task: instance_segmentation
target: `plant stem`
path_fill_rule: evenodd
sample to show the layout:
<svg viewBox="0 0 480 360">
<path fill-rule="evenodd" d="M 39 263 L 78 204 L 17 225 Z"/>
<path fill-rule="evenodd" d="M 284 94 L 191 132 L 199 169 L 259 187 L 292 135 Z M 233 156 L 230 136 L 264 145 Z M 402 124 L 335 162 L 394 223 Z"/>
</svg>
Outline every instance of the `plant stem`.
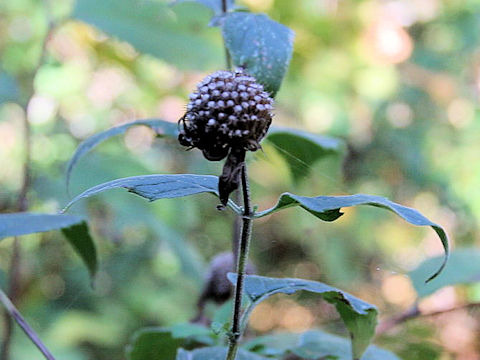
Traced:
<svg viewBox="0 0 480 360">
<path fill-rule="evenodd" d="M 240 338 L 241 332 L 240 327 L 241 323 L 240 319 L 243 295 L 245 273 L 252 230 L 252 220 L 250 217 L 252 213 L 252 210 L 250 202 L 250 194 L 246 164 L 244 164 L 242 170 L 241 176 L 243 200 L 244 200 L 244 209 L 242 219 L 242 229 L 240 242 L 238 251 L 237 268 L 236 266 L 237 278 L 234 296 L 234 307 L 233 311 L 231 332 L 229 340 L 229 347 L 226 360 L 233 360 L 235 359 L 238 347 L 238 339 Z"/>
<path fill-rule="evenodd" d="M 232 63 L 231 56 L 225 42 L 224 43 L 225 55 L 227 70 L 231 70 L 232 68 Z M 227 0 L 222 0 L 222 11 L 224 15 L 226 15 L 228 11 Z"/>
<path fill-rule="evenodd" d="M 34 330 L 30 326 L 15 307 L 13 304 L 3 291 L 0 288 L 0 301 L 4 306 L 7 311 L 10 315 L 13 318 L 35 345 L 42 353 L 47 360 L 55 360 L 54 356 L 53 356 L 42 342 Z"/>
<path fill-rule="evenodd" d="M 25 150 L 23 169 L 22 184 L 19 192 L 15 211 L 24 212 L 28 210 L 28 202 L 27 195 L 30 187 L 31 179 L 31 129 L 28 117 L 27 108 L 30 101 L 34 94 L 34 88 L 33 83 L 36 76 L 45 59 L 47 52 L 47 44 L 55 25 L 51 17 L 50 5 L 49 0 L 45 0 L 44 3 L 47 21 L 47 30 L 41 46 L 41 50 L 38 62 L 29 77 L 30 82 L 26 91 L 25 99 L 20 102 L 25 111 L 25 115 L 23 118 L 23 141 Z M 9 272 L 9 287 L 8 291 L 11 301 L 7 298 L 8 302 L 13 306 L 13 302 L 16 302 L 22 291 L 21 280 L 21 257 L 22 253 L 21 244 L 16 236 L 13 246 L 13 250 Z M 13 331 L 13 326 L 12 315 L 20 326 L 22 326 L 17 318 L 7 309 L 5 316 L 5 328 L 0 355 L 0 360 L 8 360 L 10 357 L 10 348 Z M 2 291 L 2 298 L 7 296 Z M 35 343 L 36 339 L 30 338 Z M 20 316 L 20 320 L 24 321 Z M 25 333 L 30 336 L 28 332 Z M 47 359 L 54 359 L 52 357 Z"/>
</svg>

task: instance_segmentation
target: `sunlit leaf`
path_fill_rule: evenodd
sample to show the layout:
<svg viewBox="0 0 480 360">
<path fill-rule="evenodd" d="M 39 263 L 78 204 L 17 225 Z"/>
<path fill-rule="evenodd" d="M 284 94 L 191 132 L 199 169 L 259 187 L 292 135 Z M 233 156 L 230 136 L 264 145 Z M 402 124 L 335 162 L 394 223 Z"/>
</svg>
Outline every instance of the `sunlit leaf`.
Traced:
<svg viewBox="0 0 480 360">
<path fill-rule="evenodd" d="M 243 346 L 248 350 L 253 351 L 266 356 L 280 356 L 288 353 L 292 353 L 297 355 L 304 359 L 322 359 L 330 357 L 334 357 L 338 360 L 350 360 L 352 352 L 350 340 L 318 330 L 312 330 L 302 334 L 290 333 L 280 333 L 258 337 L 248 342 Z M 397 356 L 390 352 L 379 348 L 371 344 L 360 359 L 365 360 L 400 360 Z"/>
<path fill-rule="evenodd" d="M 256 14 L 244 12 L 235 12 L 227 15 L 223 24 L 223 35 L 228 49 L 236 66 L 244 67 L 250 75 L 254 76 L 260 83 L 264 85 L 265 89 L 273 95 L 275 95 L 279 89 L 284 76 L 288 68 L 293 49 L 294 32 L 285 26 L 268 18 L 265 14 Z"/>
<path fill-rule="evenodd" d="M 274 145 L 278 152 L 285 160 L 289 166 L 293 179 L 297 182 L 308 175 L 313 164 L 319 160 L 326 156 L 343 153 L 344 145 L 341 140 L 296 129 L 276 127 L 271 127 L 267 135 L 266 140 Z"/>
<path fill-rule="evenodd" d="M 202 193 L 210 193 L 218 196 L 218 177 L 209 175 L 177 174 L 179 175 L 151 175 L 137 176 L 118 179 L 95 186 L 85 191 L 77 196 L 66 206 L 65 210 L 81 199 L 87 198 L 107 190 L 118 188 L 124 188 L 133 193 L 143 197 L 151 201 L 167 198 L 174 198 L 192 195 Z M 230 199 L 228 205 L 236 212 L 241 213 L 237 205 Z"/>
<path fill-rule="evenodd" d="M 83 218 L 77 216 L 69 215 L 41 214 L 25 213 L 14 213 L 10 214 L 0 214 L 0 239 L 7 237 L 24 235 L 55 230 L 61 230 L 67 240 L 72 246 L 86 265 L 92 278 L 95 274 L 98 266 L 96 248 L 92 238 L 90 236 L 87 224 Z"/>
<path fill-rule="evenodd" d="M 448 238 L 442 227 L 432 222 L 416 210 L 411 208 L 400 205 L 382 197 L 371 195 L 360 194 L 345 196 L 328 196 L 308 197 L 300 196 L 289 193 L 285 193 L 280 196 L 278 203 L 273 207 L 255 214 L 256 218 L 262 217 L 283 209 L 295 206 L 299 206 L 324 221 L 333 221 L 337 219 L 342 215 L 341 208 L 362 205 L 368 205 L 383 208 L 391 211 L 395 213 L 411 224 L 418 226 L 429 226 L 433 228 L 441 240 L 445 253 L 443 260 L 434 274 L 427 279 L 427 282 L 438 276 L 445 266 L 447 262 L 449 254 L 449 245 Z"/>
<path fill-rule="evenodd" d="M 251 275 L 245 277 L 245 291 L 252 303 L 246 311 L 247 317 L 253 307 L 271 296 L 279 293 L 292 294 L 298 291 L 308 291 L 318 294 L 326 301 L 334 305 L 351 336 L 352 342 L 352 352 L 354 359 L 360 359 L 362 354 L 368 346 L 373 336 L 377 321 L 377 316 L 378 312 L 375 306 L 367 303 L 341 290 L 319 282 L 289 278 L 273 278 Z M 228 278 L 232 284 L 236 284 L 236 274 L 229 273 Z"/>
<path fill-rule="evenodd" d="M 115 136 L 125 133 L 130 128 L 134 126 L 146 126 L 154 130 L 158 137 L 176 137 L 178 133 L 178 129 L 177 124 L 158 119 L 147 119 L 145 120 L 139 120 L 114 127 L 96 134 L 86 139 L 78 146 L 67 167 L 66 176 L 67 189 L 68 189 L 73 169 L 79 160 L 90 151 L 101 143 Z"/>
<path fill-rule="evenodd" d="M 149 0 L 104 0 L 100 1 L 92 0 L 78 0 L 73 13 L 73 17 L 95 26 L 106 33 L 129 43 L 135 47 L 139 52 L 151 54 L 180 68 L 206 69 L 219 64 L 222 58 L 221 48 L 215 43 L 215 39 L 207 37 L 209 30 L 207 25 L 210 19 L 209 10 L 198 4 L 182 4 L 172 7 L 165 3 Z"/>
<path fill-rule="evenodd" d="M 441 288 L 449 285 L 466 284 L 480 282 L 480 250 L 473 248 L 467 249 L 456 249 L 450 253 L 449 261 L 441 275 L 433 282 L 426 283 L 422 280 L 442 263 L 443 257 L 440 256 L 428 259 L 422 262 L 416 269 L 409 273 L 411 279 L 419 297 L 424 297 L 429 295 Z"/>
<path fill-rule="evenodd" d="M 177 355 L 176 360 L 225 360 L 227 352 L 227 348 L 223 347 L 208 347 L 204 348 L 198 349 L 192 351 L 188 351 L 183 349 L 179 349 Z M 236 356 L 236 360 L 268 360 L 265 357 L 240 349 Z"/>
</svg>

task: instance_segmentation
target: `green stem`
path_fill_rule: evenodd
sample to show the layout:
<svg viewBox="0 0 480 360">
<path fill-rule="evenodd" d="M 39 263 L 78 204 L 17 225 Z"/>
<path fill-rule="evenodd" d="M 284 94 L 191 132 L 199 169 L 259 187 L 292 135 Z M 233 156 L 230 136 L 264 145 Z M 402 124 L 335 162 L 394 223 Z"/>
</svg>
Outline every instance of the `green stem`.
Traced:
<svg viewBox="0 0 480 360">
<path fill-rule="evenodd" d="M 238 343 L 241 333 L 241 311 L 243 295 L 245 272 L 248 259 L 249 246 L 252 232 L 252 220 L 251 218 L 252 210 L 250 202 L 250 194 L 246 164 L 243 165 L 241 176 L 242 178 L 242 191 L 244 203 L 244 209 L 242 219 L 242 229 L 240 242 L 238 252 L 237 265 L 236 269 L 237 275 L 234 297 L 234 307 L 233 311 L 231 332 L 229 340 L 229 347 L 226 360 L 235 360 L 236 355 L 238 348 Z"/>
<path fill-rule="evenodd" d="M 232 63 L 231 56 L 227 47 L 226 46 L 225 42 L 224 41 L 225 55 L 227 70 L 231 70 L 232 68 Z M 226 15 L 228 11 L 227 0 L 222 0 L 222 11 L 224 15 Z"/>
</svg>

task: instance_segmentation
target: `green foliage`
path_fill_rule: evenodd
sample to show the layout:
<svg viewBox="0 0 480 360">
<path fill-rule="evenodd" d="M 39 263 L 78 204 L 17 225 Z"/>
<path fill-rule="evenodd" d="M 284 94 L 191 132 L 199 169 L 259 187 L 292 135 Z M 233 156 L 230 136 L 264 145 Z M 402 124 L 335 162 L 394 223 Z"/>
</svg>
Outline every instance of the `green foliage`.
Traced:
<svg viewBox="0 0 480 360">
<path fill-rule="evenodd" d="M 227 352 L 227 348 L 223 347 L 208 347 L 191 351 L 187 351 L 183 349 L 179 349 L 176 360 L 224 360 Z M 236 359 L 239 360 L 267 360 L 267 358 L 246 351 L 241 349 L 238 353 Z"/>
<path fill-rule="evenodd" d="M 342 154 L 344 151 L 344 145 L 339 139 L 312 133 L 296 129 L 284 128 L 272 125 L 266 138 L 267 142 L 271 143 L 278 149 L 280 154 L 288 164 L 290 171 L 295 182 L 297 182 L 308 177 L 313 164 L 326 156 Z"/>
<path fill-rule="evenodd" d="M 202 69 L 211 67 L 218 64 L 221 57 L 221 51 L 219 47 L 208 35 L 206 29 L 209 18 L 208 11 L 202 6 L 191 4 L 182 4 L 172 7 L 157 1 L 147 0 L 140 2 L 133 0 L 108 0 L 99 2 L 94 0 L 77 0 L 73 16 L 77 19 L 81 20 L 97 27 L 110 35 L 130 43 L 140 52 L 151 54 L 180 68 L 187 68 Z"/>
<path fill-rule="evenodd" d="M 130 127 L 142 125 L 150 128 L 160 137 L 166 136 L 167 137 L 177 137 L 177 127 L 175 124 L 158 119 L 148 119 L 146 120 L 139 120 L 121 125 L 98 133 L 84 140 L 77 148 L 70 160 L 67 167 L 66 176 L 67 190 L 69 186 L 71 174 L 77 162 L 90 151 L 101 143 L 116 135 L 124 134 Z"/>
<path fill-rule="evenodd" d="M 271 208 L 258 213 L 254 216 L 257 218 L 263 217 L 280 210 L 294 206 L 299 206 L 311 213 L 322 220 L 327 221 L 333 221 L 339 218 L 342 214 L 340 208 L 362 205 L 368 205 L 383 208 L 391 211 L 395 213 L 411 224 L 418 226 L 430 226 L 435 230 L 441 241 L 445 251 L 445 255 L 437 270 L 426 280 L 428 282 L 438 276 L 445 266 L 448 259 L 449 251 L 448 237 L 442 227 L 432 222 L 416 210 L 395 203 L 385 198 L 372 195 L 359 194 L 347 196 L 328 196 L 308 197 L 300 196 L 288 193 L 283 193 L 275 206 Z"/>
<path fill-rule="evenodd" d="M 0 214 L 0 239 L 7 237 L 18 236 L 61 229 L 65 237 L 81 258 L 85 264 L 92 278 L 95 276 L 97 269 L 97 257 L 95 245 L 89 233 L 87 224 L 83 218 L 77 216 L 69 215 L 35 214 L 33 213 L 14 213 L 10 214 Z"/>
<path fill-rule="evenodd" d="M 209 8 L 213 11 L 215 15 L 219 15 L 223 12 L 222 3 L 221 1 L 215 0 L 177 0 L 173 1 L 173 5 L 174 4 L 182 2 L 186 2 L 191 1 L 197 2 Z M 226 0 L 227 9 L 225 10 L 229 11 L 233 6 L 234 8 L 234 0 Z"/>
<path fill-rule="evenodd" d="M 369 344 L 373 336 L 377 321 L 377 316 L 378 312 L 376 307 L 334 287 L 318 282 L 300 279 L 284 278 L 280 279 L 251 275 L 246 277 L 245 282 L 245 291 L 252 303 L 246 311 L 243 321 L 246 322 L 249 314 L 257 304 L 278 293 L 292 294 L 298 291 L 306 291 L 318 294 L 326 301 L 334 305 L 347 328 L 350 334 L 352 341 L 352 352 L 354 359 L 359 359 Z M 233 285 L 236 281 L 236 275 L 231 273 L 227 276 Z"/>
<path fill-rule="evenodd" d="M 414 270 L 409 273 L 410 278 L 417 293 L 420 298 L 427 296 L 446 286 L 462 284 L 470 284 L 480 282 L 480 251 L 475 248 L 464 248 L 462 249 L 457 249 L 451 252 L 449 260 L 443 271 L 434 282 L 425 283 L 422 279 L 429 273 L 438 267 L 442 262 L 442 257 L 436 257 L 430 258 L 424 261 Z"/>
<path fill-rule="evenodd" d="M 239 12 L 237 13 L 229 13 L 226 17 L 223 24 L 222 30 L 226 45 L 236 66 L 244 67 L 248 73 L 254 76 L 265 88 L 269 92 L 274 96 L 279 89 L 284 76 L 288 67 L 293 49 L 293 42 L 294 34 L 289 28 L 270 19 L 264 14 L 255 14 Z"/>
<path fill-rule="evenodd" d="M 287 333 L 280 333 L 258 337 L 248 342 L 243 346 L 248 350 L 253 351 L 266 356 L 273 356 L 278 357 L 287 354 L 294 354 L 304 359 L 326 359 L 331 358 L 339 360 L 350 360 L 352 351 L 350 340 L 318 330 L 312 330 L 301 334 Z M 398 360 L 399 358 L 390 352 L 379 348 L 371 344 L 362 356 L 362 360 Z"/>
<path fill-rule="evenodd" d="M 0 105 L 5 102 L 10 101 L 17 101 L 20 95 L 18 87 L 16 80 L 7 74 L 0 71 Z"/>
</svg>

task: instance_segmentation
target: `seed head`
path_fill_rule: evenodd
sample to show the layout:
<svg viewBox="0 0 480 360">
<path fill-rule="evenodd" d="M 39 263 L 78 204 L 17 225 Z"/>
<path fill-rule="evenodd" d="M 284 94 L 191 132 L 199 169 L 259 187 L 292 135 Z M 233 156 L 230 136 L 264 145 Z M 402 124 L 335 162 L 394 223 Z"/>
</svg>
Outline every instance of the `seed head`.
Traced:
<svg viewBox="0 0 480 360">
<path fill-rule="evenodd" d="M 228 156 L 219 184 L 219 189 L 221 201 L 225 205 L 228 200 L 229 194 L 238 187 L 240 171 L 244 166 L 245 151 L 255 151 L 261 148 L 260 142 L 266 134 L 271 123 L 273 99 L 254 78 L 245 73 L 241 68 L 234 71 L 218 71 L 204 78 L 197 86 L 197 90 L 190 95 L 186 113 L 179 121 L 179 141 L 182 145 L 201 150 L 206 159 L 213 161 L 219 161 Z"/>
</svg>

